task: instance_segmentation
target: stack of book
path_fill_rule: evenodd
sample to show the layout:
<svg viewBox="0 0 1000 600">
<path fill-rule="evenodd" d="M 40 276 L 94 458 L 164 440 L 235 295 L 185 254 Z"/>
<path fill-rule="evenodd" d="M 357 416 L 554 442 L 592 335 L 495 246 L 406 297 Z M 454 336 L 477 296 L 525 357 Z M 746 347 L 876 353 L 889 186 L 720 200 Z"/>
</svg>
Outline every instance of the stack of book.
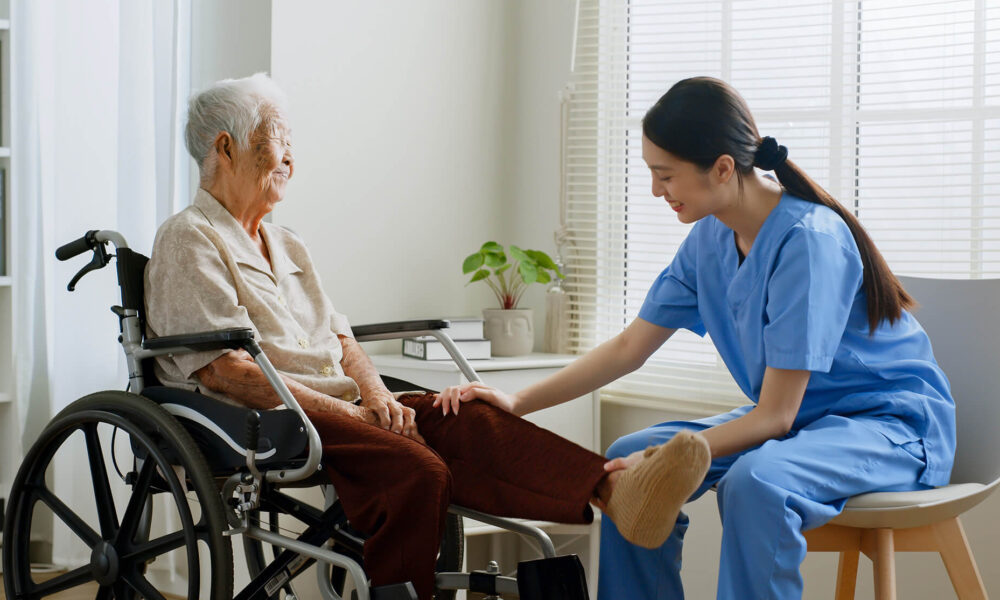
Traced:
<svg viewBox="0 0 1000 600">
<path fill-rule="evenodd" d="M 483 337 L 483 319 L 479 318 L 461 317 L 463 318 L 446 318 L 450 323 L 450 327 L 443 330 L 454 342 L 466 359 L 473 360 L 491 358 L 491 342 Z M 452 360 L 446 349 L 436 338 L 430 336 L 409 337 L 402 340 L 402 355 L 424 360 Z"/>
</svg>

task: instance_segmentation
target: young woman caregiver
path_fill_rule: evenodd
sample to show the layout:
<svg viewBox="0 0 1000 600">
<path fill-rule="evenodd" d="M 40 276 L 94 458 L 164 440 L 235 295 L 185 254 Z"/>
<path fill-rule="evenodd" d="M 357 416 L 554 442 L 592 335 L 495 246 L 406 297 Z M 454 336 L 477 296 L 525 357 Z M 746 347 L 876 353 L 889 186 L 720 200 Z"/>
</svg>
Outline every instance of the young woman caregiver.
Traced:
<svg viewBox="0 0 1000 600">
<path fill-rule="evenodd" d="M 799 568 L 807 549 L 801 532 L 821 525 L 842 511 L 846 497 L 866 492 L 922 489 L 948 483 L 955 447 L 954 407 L 946 377 L 936 364 L 927 335 L 906 309 L 913 304 L 856 218 L 787 158 L 787 149 L 769 137 L 761 138 L 744 99 L 725 82 L 700 76 L 678 82 L 648 111 L 643 122 L 643 156 L 652 174 L 652 195 L 664 198 L 682 223 L 695 223 L 671 263 L 654 282 L 636 319 L 626 330 L 547 379 L 513 395 L 476 383 L 450 388 L 438 397 L 444 411 L 458 411 L 461 403 L 478 398 L 521 416 L 591 392 L 637 368 L 679 328 L 709 334 L 730 372 L 752 404 L 715 417 L 659 424 L 619 439 L 609 449 L 608 471 L 637 464 L 642 451 L 689 429 L 708 442 L 712 461 L 691 500 L 715 484 L 723 529 L 718 599 L 801 598 L 803 586 Z M 689 521 L 683 513 L 652 550 L 628 543 L 606 517 L 602 526 L 599 590 L 601 600 L 681 598 L 681 543 Z M 778 182 L 759 175 L 754 168 L 775 173 Z"/>
</svg>

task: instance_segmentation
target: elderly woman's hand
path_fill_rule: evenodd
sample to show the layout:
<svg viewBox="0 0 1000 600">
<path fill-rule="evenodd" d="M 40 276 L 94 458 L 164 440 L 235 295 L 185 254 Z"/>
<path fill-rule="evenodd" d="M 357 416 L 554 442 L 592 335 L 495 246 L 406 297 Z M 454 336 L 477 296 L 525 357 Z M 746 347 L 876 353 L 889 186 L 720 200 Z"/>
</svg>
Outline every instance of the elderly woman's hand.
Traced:
<svg viewBox="0 0 1000 600">
<path fill-rule="evenodd" d="M 345 402 L 333 397 L 329 403 L 326 410 L 339 413 L 343 415 L 370 425 L 378 426 L 378 418 L 372 410 L 354 404 L 349 402 Z"/>
<path fill-rule="evenodd" d="M 415 421 L 415 410 L 399 403 L 388 391 L 383 393 L 376 393 L 362 399 L 360 406 L 371 410 L 378 418 L 378 425 L 393 432 L 403 435 L 421 443 L 426 443 L 418 431 L 417 425 Z"/>
</svg>

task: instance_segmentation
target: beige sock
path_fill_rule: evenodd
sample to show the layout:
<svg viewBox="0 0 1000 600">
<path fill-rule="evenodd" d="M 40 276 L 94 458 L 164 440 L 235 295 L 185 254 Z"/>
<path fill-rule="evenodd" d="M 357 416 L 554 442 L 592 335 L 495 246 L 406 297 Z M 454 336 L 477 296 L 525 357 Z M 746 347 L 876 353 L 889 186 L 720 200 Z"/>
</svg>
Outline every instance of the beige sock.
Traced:
<svg viewBox="0 0 1000 600">
<path fill-rule="evenodd" d="M 616 483 L 605 512 L 615 523 L 622 536 L 631 543 L 650 549 L 659 547 L 665 542 L 674 526 L 681 508 L 702 482 L 711 462 L 711 453 L 707 441 L 699 434 L 683 429 L 666 444 L 647 448 L 643 460 L 624 471 Z"/>
</svg>

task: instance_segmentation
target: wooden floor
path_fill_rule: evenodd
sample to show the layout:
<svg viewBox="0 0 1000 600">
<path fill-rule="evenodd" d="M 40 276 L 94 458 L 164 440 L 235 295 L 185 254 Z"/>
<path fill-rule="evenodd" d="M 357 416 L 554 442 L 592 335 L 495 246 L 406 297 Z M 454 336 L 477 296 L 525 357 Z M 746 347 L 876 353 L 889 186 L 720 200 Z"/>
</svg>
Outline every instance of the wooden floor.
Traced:
<svg viewBox="0 0 1000 600">
<path fill-rule="evenodd" d="M 53 600 L 93 600 L 99 587 L 96 583 L 81 586 L 78 588 L 57 594 L 47 597 Z M 0 582 L 0 600 L 6 600 L 2 582 Z"/>
<path fill-rule="evenodd" d="M 46 600 L 93 600 L 96 596 L 99 587 L 97 583 L 89 583 L 73 589 L 46 597 Z M 61 573 L 54 573 L 51 575 L 43 575 L 37 576 L 36 582 L 45 580 L 60 574 Z M 4 592 L 2 577 L 0 577 L 0 600 L 6 600 L 6 596 Z M 169 594 L 163 594 L 169 599 L 178 598 Z"/>
</svg>

